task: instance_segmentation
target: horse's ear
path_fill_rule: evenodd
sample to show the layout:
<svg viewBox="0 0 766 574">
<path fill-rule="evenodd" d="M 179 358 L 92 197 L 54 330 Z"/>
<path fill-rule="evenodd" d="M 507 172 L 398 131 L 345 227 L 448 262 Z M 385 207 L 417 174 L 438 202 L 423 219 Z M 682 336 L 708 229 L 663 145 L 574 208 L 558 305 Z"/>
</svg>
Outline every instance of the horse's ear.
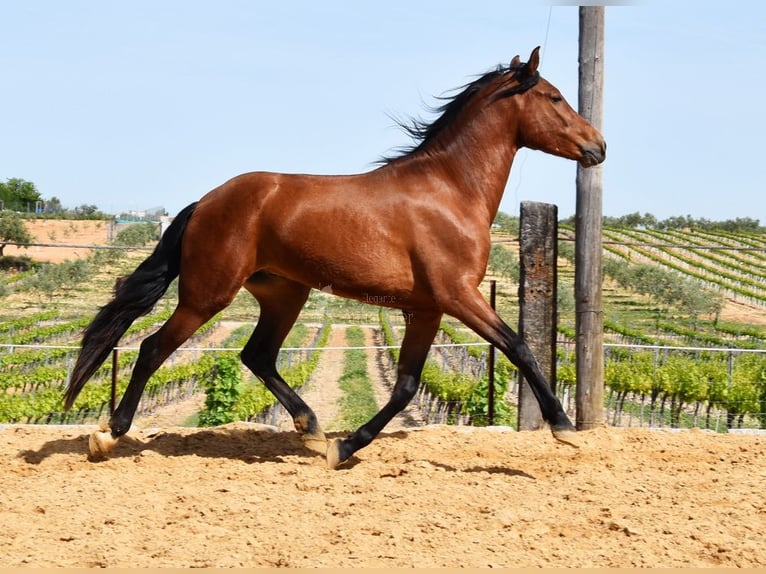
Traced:
<svg viewBox="0 0 766 574">
<path fill-rule="evenodd" d="M 510 68 L 515 68 L 521 66 L 521 62 L 520 57 L 521 56 L 517 55 L 512 58 L 512 59 L 510 63 Z"/>
<path fill-rule="evenodd" d="M 535 74 L 539 65 L 540 58 L 539 57 L 539 52 L 540 48 L 538 45 L 532 52 L 527 63 L 524 65 L 523 72 L 526 76 L 531 76 Z"/>
</svg>

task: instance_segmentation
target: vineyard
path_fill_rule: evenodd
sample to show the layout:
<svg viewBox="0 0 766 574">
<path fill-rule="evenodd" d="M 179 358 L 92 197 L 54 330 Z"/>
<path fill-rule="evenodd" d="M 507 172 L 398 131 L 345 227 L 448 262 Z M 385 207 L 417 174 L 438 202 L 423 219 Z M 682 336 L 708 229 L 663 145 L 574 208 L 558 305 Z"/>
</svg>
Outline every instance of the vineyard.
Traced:
<svg viewBox="0 0 766 574">
<path fill-rule="evenodd" d="M 766 341 L 764 265 L 766 261 L 766 236 L 759 234 L 688 230 L 664 230 L 616 228 L 605 227 L 604 231 L 605 317 L 605 384 L 609 390 L 613 424 L 620 424 L 637 417 L 648 417 L 650 425 L 693 426 L 718 430 L 753 426 L 766 427 L 766 357 L 763 353 Z M 574 235 L 572 229 L 564 228 L 564 234 Z"/>
<path fill-rule="evenodd" d="M 700 427 L 717 431 L 766 427 L 766 275 L 766 235 L 715 231 L 642 229 L 606 226 L 604 230 L 605 375 L 607 423 L 620 426 Z M 94 251 L 85 258 L 0 272 L 0 422 L 45 424 L 98 422 L 108 416 L 113 386 L 120 397 L 137 356 L 137 344 L 168 317 L 174 305 L 174 285 L 152 313 L 133 324 L 114 355 L 87 385 L 70 412 L 62 413 L 61 402 L 82 329 L 106 300 L 116 278 L 129 272 L 146 255 L 143 251 Z M 283 377 L 300 392 L 308 387 L 322 360 L 332 327 L 343 326 L 341 360 L 335 430 L 353 429 L 381 407 L 381 393 L 369 382 L 385 370 L 393 374 L 405 318 L 399 312 L 344 300 L 315 290 L 285 344 L 278 363 Z M 214 426 L 236 421 L 274 422 L 281 416 L 272 396 L 239 362 L 238 352 L 251 333 L 259 309 L 244 291 L 229 308 L 209 322 L 149 380 L 138 415 L 205 393 L 204 406 L 183 424 Z M 451 318 L 445 317 L 423 374 L 422 390 L 414 402 L 420 423 L 487 425 L 487 346 Z M 573 228 L 561 225 L 559 255 L 559 335 L 556 390 L 570 413 L 574 407 Z M 498 312 L 513 326 L 518 322 L 518 269 L 514 236 L 497 233 L 483 290 L 496 280 Z M 504 357 L 495 366 L 496 395 L 505 398 L 496 405 L 493 424 L 516 425 L 516 370 Z M 364 333 L 371 333 L 381 349 L 370 349 Z M 370 353 L 381 354 L 377 366 L 365 360 Z"/>
</svg>

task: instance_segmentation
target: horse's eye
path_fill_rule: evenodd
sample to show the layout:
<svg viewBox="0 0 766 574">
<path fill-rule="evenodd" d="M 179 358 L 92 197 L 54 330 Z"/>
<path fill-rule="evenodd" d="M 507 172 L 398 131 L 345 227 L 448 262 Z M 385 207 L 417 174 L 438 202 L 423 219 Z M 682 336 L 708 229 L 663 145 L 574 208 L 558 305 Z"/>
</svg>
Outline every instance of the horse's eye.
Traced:
<svg viewBox="0 0 766 574">
<path fill-rule="evenodd" d="M 558 94 L 555 94 L 551 96 L 551 101 L 554 103 L 559 103 L 563 101 L 563 97 L 562 96 Z"/>
</svg>

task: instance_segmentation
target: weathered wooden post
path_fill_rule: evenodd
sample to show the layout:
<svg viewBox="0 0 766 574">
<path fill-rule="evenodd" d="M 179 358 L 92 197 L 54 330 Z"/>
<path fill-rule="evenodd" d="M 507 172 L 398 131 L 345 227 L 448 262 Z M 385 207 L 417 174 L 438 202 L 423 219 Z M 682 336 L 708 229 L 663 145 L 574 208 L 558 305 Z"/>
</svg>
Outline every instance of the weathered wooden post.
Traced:
<svg viewBox="0 0 766 574">
<path fill-rule="evenodd" d="M 557 209 L 556 205 L 534 202 L 522 202 L 520 218 L 520 269 L 519 298 L 520 304 L 519 333 L 525 340 L 537 360 L 543 374 L 555 391 L 556 368 L 557 284 L 557 238 L 558 232 Z M 522 376 L 519 386 L 519 407 L 518 430 L 537 430 L 545 425 L 537 402 L 528 383 Z"/>
<path fill-rule="evenodd" d="M 604 380 L 602 278 L 602 206 L 603 174 L 601 165 L 585 169 L 578 165 L 576 179 L 575 304 L 576 350 L 576 426 L 578 430 L 593 429 L 604 425 Z M 603 107 L 602 94 L 603 90 L 604 6 L 582 6 L 580 10 L 580 48 L 579 52 L 580 76 L 578 112 L 598 130 L 602 127 Z"/>
</svg>

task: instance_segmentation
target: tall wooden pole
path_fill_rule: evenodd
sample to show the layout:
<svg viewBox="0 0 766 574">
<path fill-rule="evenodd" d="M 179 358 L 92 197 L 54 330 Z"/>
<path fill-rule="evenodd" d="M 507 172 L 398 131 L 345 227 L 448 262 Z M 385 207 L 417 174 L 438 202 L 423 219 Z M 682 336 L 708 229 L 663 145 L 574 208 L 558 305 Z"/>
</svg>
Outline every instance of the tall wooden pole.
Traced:
<svg viewBox="0 0 766 574">
<path fill-rule="evenodd" d="M 583 168 L 578 165 L 576 180 L 575 298 L 576 356 L 576 426 L 579 431 L 604 426 L 603 338 L 602 274 L 602 188 L 603 174 L 601 166 Z M 603 113 L 602 96 L 603 88 L 604 6 L 580 6 L 579 11 L 579 93 L 578 112 L 596 128 L 601 130 Z"/>
</svg>

